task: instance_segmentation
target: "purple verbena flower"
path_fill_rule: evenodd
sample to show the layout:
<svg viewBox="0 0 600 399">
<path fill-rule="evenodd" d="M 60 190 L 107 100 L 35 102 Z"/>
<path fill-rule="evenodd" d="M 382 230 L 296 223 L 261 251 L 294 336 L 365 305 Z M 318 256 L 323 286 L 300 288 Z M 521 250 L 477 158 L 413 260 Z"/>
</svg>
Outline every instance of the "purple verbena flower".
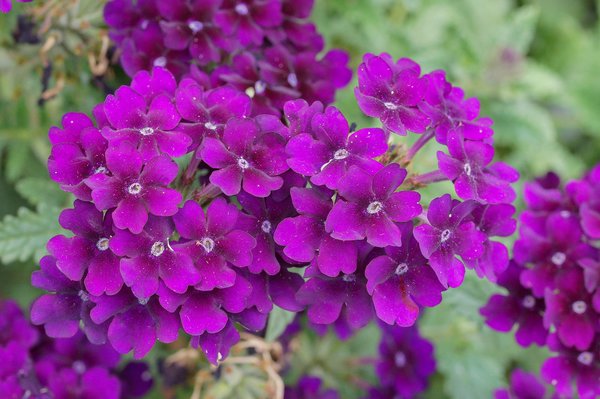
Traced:
<svg viewBox="0 0 600 399">
<path fill-rule="evenodd" d="M 401 234 L 396 222 L 406 222 L 421 213 L 420 194 L 413 191 L 396 191 L 408 173 L 397 164 L 390 164 L 374 174 L 370 174 L 355 166 L 351 168 L 338 185 L 338 193 L 341 198 L 337 200 L 326 221 L 326 229 L 333 238 L 341 240 L 361 240 L 365 238 L 369 244 L 379 247 L 391 245 L 401 246 Z"/>
<path fill-rule="evenodd" d="M 389 325 L 396 324 L 403 327 L 413 326 L 418 316 L 420 307 L 425 306 L 430 307 L 438 305 L 442 299 L 441 293 L 445 289 L 439 282 L 436 275 L 420 251 L 419 245 L 414 238 L 412 223 L 406 223 L 400 226 L 402 234 L 402 247 L 385 247 L 385 255 L 374 258 L 366 267 L 367 289 L 373 298 L 373 302 L 377 316 Z"/>
<path fill-rule="evenodd" d="M 429 118 L 417 106 L 422 102 L 426 83 L 420 76 L 420 66 L 413 61 L 405 58 L 399 60 L 395 63 L 389 54 L 382 54 L 378 56 L 371 54 L 366 54 L 363 59 L 363 63 L 358 67 L 358 87 L 354 90 L 360 108 L 368 116 L 379 118 L 387 130 L 402 135 L 406 135 L 408 130 L 419 134 L 426 130 L 430 122 Z"/>
<path fill-rule="evenodd" d="M 229 196 L 238 194 L 242 188 L 246 192 L 257 197 L 267 197 L 271 192 L 280 188 L 283 184 L 283 179 L 279 176 L 289 168 L 285 162 L 284 139 L 279 134 L 267 132 L 261 132 L 260 126 L 254 121 L 249 119 L 231 119 L 226 126 L 221 140 L 210 137 L 205 137 L 201 154 L 202 160 L 212 167 L 218 169 L 210 174 L 210 182 L 219 187 L 225 194 Z"/>
<path fill-rule="evenodd" d="M 452 199 L 448 193 L 431 201 L 427 214 L 428 224 L 423 224 L 415 228 L 414 233 L 415 238 L 419 243 L 423 255 L 428 259 L 440 282 L 445 287 L 458 287 L 464 279 L 464 264 L 456 258 L 456 254 L 465 259 L 476 259 L 480 257 L 484 250 L 483 244 L 486 238 L 484 234 L 476 229 L 475 225 L 469 218 L 476 205 L 473 201 L 460 202 Z"/>
<path fill-rule="evenodd" d="M 112 216 L 115 227 L 122 229 L 128 229 L 135 234 L 139 234 L 143 229 L 148 219 L 148 214 L 159 216 L 173 216 L 177 211 L 177 207 L 182 198 L 181 194 L 177 191 L 168 187 L 178 174 L 178 167 L 168 156 L 162 155 L 155 157 L 144 163 L 140 154 L 134 147 L 124 142 L 120 147 L 112 147 L 107 150 L 106 155 L 108 171 L 112 174 L 99 173 L 86 179 L 86 183 L 92 190 L 92 199 L 99 210 L 115 209 Z"/>
<path fill-rule="evenodd" d="M 311 182 L 319 186 L 324 185 L 331 189 L 336 189 L 340 181 L 352 166 L 356 166 L 369 172 L 375 172 L 382 167 L 374 158 L 385 153 L 388 147 L 385 133 L 380 129 L 363 129 L 351 134 L 348 123 L 345 118 L 336 107 L 328 107 L 324 113 L 314 115 L 311 126 L 312 134 L 305 133 L 294 136 L 287 144 L 286 151 L 289 156 L 288 163 L 292 170 L 300 174 L 311 177 Z"/>
</svg>

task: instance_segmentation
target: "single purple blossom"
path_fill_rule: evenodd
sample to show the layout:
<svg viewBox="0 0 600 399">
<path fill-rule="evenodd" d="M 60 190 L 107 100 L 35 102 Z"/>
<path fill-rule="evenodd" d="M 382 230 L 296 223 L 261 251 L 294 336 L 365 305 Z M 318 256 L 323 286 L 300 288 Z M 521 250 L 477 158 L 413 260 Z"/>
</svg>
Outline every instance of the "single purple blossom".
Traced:
<svg viewBox="0 0 600 399">
<path fill-rule="evenodd" d="M 396 191 L 403 182 L 407 172 L 395 163 L 382 168 L 376 174 L 370 174 L 357 167 L 352 167 L 338 185 L 338 192 L 341 198 L 337 200 L 326 221 L 326 229 L 333 238 L 341 240 L 360 240 L 366 238 L 370 245 L 381 247 L 392 245 L 401 246 L 401 234 L 396 222 L 406 222 L 421 213 L 420 194 L 413 191 Z"/>
<path fill-rule="evenodd" d="M 496 294 L 491 296 L 485 306 L 480 309 L 480 313 L 485 319 L 487 325 L 496 331 L 505 332 L 511 331 L 515 325 L 518 325 L 515 336 L 516 342 L 525 347 L 534 343 L 539 346 L 545 345 L 548 331 L 544 325 L 543 316 L 545 308 L 545 302 L 532 294 L 531 290 L 524 287 L 520 281 L 520 275 L 526 269 L 514 262 L 510 262 L 508 268 L 498 276 L 497 284 L 508 290 L 508 295 Z"/>
<path fill-rule="evenodd" d="M 385 248 L 385 255 L 374 258 L 367 266 L 365 272 L 367 280 L 367 290 L 372 297 L 376 313 L 379 318 L 388 324 L 396 324 L 403 327 L 412 326 L 418 318 L 420 306 L 434 307 L 442 301 L 441 293 L 445 289 L 439 282 L 436 275 L 420 252 L 419 245 L 413 236 L 412 222 L 401 225 L 402 239 L 402 247 L 396 247 L 389 246 Z"/>
<path fill-rule="evenodd" d="M 162 218 L 151 216 L 142 232 L 136 235 L 127 230 L 116 230 L 115 235 L 110 241 L 110 249 L 121 258 L 120 263 L 120 272 L 126 285 L 131 288 L 134 295 L 141 300 L 146 300 L 156 293 L 159 285 L 159 281 L 163 281 L 169 289 L 179 293 L 185 292 L 189 286 L 194 285 L 200 281 L 200 274 L 187 254 L 173 249 L 169 243 L 174 231 L 174 225 L 170 218 Z"/>
<path fill-rule="evenodd" d="M 321 379 L 317 377 L 307 376 L 303 376 L 294 387 L 287 386 L 285 389 L 285 399 L 340 399 L 339 393 L 333 389 L 323 389 Z"/>
<path fill-rule="evenodd" d="M 328 107 L 324 113 L 315 115 L 312 119 L 312 134 L 305 133 L 294 136 L 287 145 L 286 151 L 290 156 L 287 162 L 294 171 L 306 176 L 311 176 L 311 182 L 316 185 L 324 185 L 331 189 L 336 189 L 340 181 L 345 175 L 351 166 L 356 166 L 370 172 L 375 172 L 382 167 L 374 158 L 385 153 L 388 147 L 384 131 L 380 129 L 363 129 L 351 134 L 348 123 L 345 118 L 336 107 Z"/>
<path fill-rule="evenodd" d="M 112 128 L 106 127 L 102 130 L 103 136 L 109 141 L 111 146 L 115 147 L 124 142 L 130 143 L 138 150 L 145 163 L 154 157 L 163 153 L 175 157 L 185 155 L 191 143 L 190 137 L 177 129 L 181 118 L 170 96 L 163 94 L 154 97 L 148 105 L 143 96 L 128 86 L 122 86 L 113 95 L 109 95 L 104 102 L 104 111 Z"/>
<path fill-rule="evenodd" d="M 84 280 L 86 291 L 93 295 L 100 295 L 104 293 L 111 295 L 116 294 L 121 288 L 123 281 L 119 269 L 119 258 L 110 249 L 109 243 L 113 235 L 112 220 L 110 212 L 105 213 L 97 210 L 92 203 L 75 200 L 73 209 L 64 210 L 59 217 L 59 221 L 62 227 L 73 232 L 76 236 L 68 238 L 62 235 L 56 236 L 49 240 L 47 246 L 48 252 L 56 258 L 57 266 L 62 273 L 71 280 L 76 281 Z"/>
<path fill-rule="evenodd" d="M 448 134 L 447 144 L 449 155 L 439 151 L 437 156 L 440 170 L 447 178 L 454 182 L 455 189 L 458 196 L 463 199 L 473 199 L 483 203 L 508 203 L 514 201 L 515 193 L 510 184 L 516 182 L 519 177 L 518 172 L 508 165 L 500 162 L 490 165 L 494 155 L 494 149 L 492 145 L 485 142 L 465 140 L 459 133 L 453 131 Z"/>
<path fill-rule="evenodd" d="M 167 155 L 161 155 L 153 158 L 144 165 L 141 155 L 133 146 L 124 143 L 120 147 L 108 149 L 106 155 L 108 169 L 112 175 L 102 173 L 94 175 L 87 179 L 86 183 L 92 190 L 92 199 L 99 210 L 115 209 L 112 215 L 114 225 L 120 229 L 128 229 L 135 234 L 139 234 L 143 229 L 148 219 L 148 213 L 158 216 L 173 216 L 177 211 L 177 207 L 182 198 L 181 194 L 175 190 L 167 187 L 178 175 L 178 167 Z"/>
<path fill-rule="evenodd" d="M 363 63 L 358 67 L 358 86 L 355 90 L 356 99 L 362 111 L 369 116 L 379 118 L 387 130 L 405 136 L 408 130 L 417 133 L 424 133 L 430 122 L 429 118 L 417 107 L 422 102 L 425 88 L 425 82 L 420 76 L 420 67 L 414 61 L 407 59 L 400 59 L 395 64 L 389 54 L 382 54 L 378 56 L 371 54 L 366 54 L 363 59 Z"/>
<path fill-rule="evenodd" d="M 202 208 L 197 202 L 187 201 L 182 208 L 173 218 L 181 239 L 173 245 L 176 251 L 186 254 L 193 260 L 194 266 L 199 277 L 194 284 L 197 289 L 203 291 L 209 291 L 215 288 L 223 288 L 230 287 L 235 283 L 236 273 L 231 266 L 246 267 L 252 263 L 252 250 L 256 245 L 256 240 L 247 232 L 237 229 L 236 225 L 240 212 L 234 205 L 229 204 L 222 198 L 216 198 L 208 207 L 205 214 Z"/>
<path fill-rule="evenodd" d="M 288 167 L 285 161 L 284 142 L 283 137 L 275 133 L 263 133 L 257 123 L 251 120 L 243 119 L 231 119 L 227 124 L 221 140 L 209 137 L 205 138 L 200 158 L 210 166 L 219 169 L 210 174 L 210 181 L 221 189 L 225 194 L 229 196 L 238 194 L 242 188 L 246 192 L 257 197 L 267 197 L 271 192 L 280 188 L 283 184 L 282 178 L 278 176 L 286 171 Z"/>
<path fill-rule="evenodd" d="M 510 380 L 510 387 L 506 389 L 499 389 L 494 392 L 494 398 L 497 399 L 534 399 L 532 398 L 543 399 L 546 395 L 546 387 L 541 383 L 536 375 L 524 371 L 520 369 L 516 369 L 511 373 Z"/>
<path fill-rule="evenodd" d="M 456 258 L 456 254 L 465 259 L 476 259 L 482 255 L 484 249 L 483 244 L 486 238 L 484 234 L 476 229 L 475 224 L 469 220 L 469 216 L 475 207 L 476 203 L 472 201 L 459 202 L 453 200 L 448 193 L 431 201 L 427 214 L 428 224 L 423 224 L 415 228 L 414 235 L 420 246 L 423 255 L 428 259 L 440 282 L 445 287 L 458 287 L 464 279 L 464 264 Z"/>
<path fill-rule="evenodd" d="M 277 0 L 224 0 L 223 4 L 215 16 L 215 23 L 228 35 L 235 35 L 243 46 L 254 45 L 261 45 L 264 37 L 264 29 L 280 25 L 283 19 L 281 7 L 281 2 Z"/>
</svg>

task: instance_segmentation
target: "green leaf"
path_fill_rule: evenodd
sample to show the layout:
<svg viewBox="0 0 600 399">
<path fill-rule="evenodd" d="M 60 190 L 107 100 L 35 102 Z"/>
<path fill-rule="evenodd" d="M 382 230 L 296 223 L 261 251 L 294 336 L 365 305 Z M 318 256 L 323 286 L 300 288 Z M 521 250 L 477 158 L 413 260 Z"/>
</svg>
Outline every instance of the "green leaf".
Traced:
<svg viewBox="0 0 600 399">
<path fill-rule="evenodd" d="M 277 339 L 284 331 L 288 325 L 292 322 L 296 314 L 297 313 L 290 312 L 279 307 L 274 305 L 273 309 L 269 316 L 268 324 L 265 336 L 266 341 L 273 341 Z"/>
<path fill-rule="evenodd" d="M 16 189 L 19 194 L 33 205 L 39 205 L 43 203 L 54 206 L 64 206 L 67 198 L 66 194 L 60 190 L 57 184 L 47 179 L 41 178 L 35 178 L 26 178 L 19 181 L 16 185 Z"/>
<path fill-rule="evenodd" d="M 61 232 L 61 230 L 58 224 L 58 217 L 61 209 L 57 207 L 53 207 L 46 204 L 40 204 L 36 211 L 23 207 L 19 208 L 16 215 L 7 215 L 0 223 L 0 261 L 5 264 L 17 261 L 24 261 L 32 257 L 37 261 L 44 255 L 46 242 L 52 236 Z"/>
</svg>

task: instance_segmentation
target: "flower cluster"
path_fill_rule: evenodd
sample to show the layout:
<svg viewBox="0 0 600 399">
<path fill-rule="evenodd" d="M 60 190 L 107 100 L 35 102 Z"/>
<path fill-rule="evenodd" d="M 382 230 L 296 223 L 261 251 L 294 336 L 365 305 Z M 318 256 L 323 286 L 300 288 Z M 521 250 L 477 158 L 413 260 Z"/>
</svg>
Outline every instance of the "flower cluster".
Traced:
<svg viewBox="0 0 600 399">
<path fill-rule="evenodd" d="M 378 128 L 353 129 L 339 109 L 297 99 L 284 104 L 284 120 L 269 114 L 253 115 L 251 98 L 229 85 L 206 90 L 190 77 L 179 82 L 164 67 L 137 73 L 130 86 L 123 86 L 94 109 L 95 124 L 86 114 L 66 114 L 62 128 L 51 128 L 49 135 L 53 148 L 47 165 L 52 178 L 78 199 L 60 215 L 60 225 L 72 233 L 51 238 L 33 284 L 49 292 L 34 303 L 31 320 L 44 325 L 50 336 L 66 337 L 75 334 L 81 324 L 91 342 L 104 343 L 107 339 L 118 352 L 144 356 L 157 341 L 173 342 L 182 328 L 213 362 L 228 354 L 229 347 L 239 339 L 235 324 L 261 332 L 274 305 L 295 312 L 306 309 L 310 322 L 322 329 L 331 325 L 343 338 L 369 323 L 375 315 L 389 325 L 413 326 L 421 308 L 440 304 L 442 290 L 461 285 L 466 266 L 491 279 L 508 264 L 506 247 L 490 238 L 509 235 L 514 229 L 511 183 L 517 175 L 508 165 L 490 163 L 493 152 L 488 119 L 475 119 L 476 100 L 462 100 L 461 92 L 434 73 L 420 77 L 415 62 L 367 55 L 360 69 L 358 103 L 380 101 L 387 87 L 391 93 L 385 102 L 396 101 L 395 92 L 418 100 L 409 113 L 429 122 L 425 133 L 405 154 L 388 145 L 389 131 Z M 433 136 L 450 147 L 450 155 L 439 152 L 439 170 L 421 175 L 409 174 L 405 167 Z M 417 188 L 442 179 L 453 181 L 461 201 L 446 194 L 431 201 L 425 214 Z M 393 110 L 404 116 L 404 104 Z"/>
<path fill-rule="evenodd" d="M 368 391 L 367 399 L 408 398 L 412 398 L 425 391 L 429 383 L 429 379 L 436 369 L 436 364 L 434 356 L 434 347 L 430 342 L 420 336 L 417 325 L 407 328 L 382 324 L 382 335 L 379 347 L 379 358 L 375 366 L 380 386 L 372 388 Z"/>
<path fill-rule="evenodd" d="M 79 333 L 70 338 L 60 339 L 49 339 L 43 336 L 38 329 L 30 324 L 17 304 L 11 301 L 0 301 L 0 357 L 2 361 L 0 365 L 0 397 L 10 399 L 25 398 L 48 399 L 127 399 L 141 397 L 151 389 L 153 381 L 145 363 L 131 362 L 119 367 L 120 357 L 109 345 L 93 345 L 86 340 L 83 334 Z"/>
<path fill-rule="evenodd" d="M 481 311 L 490 327 L 508 333 L 516 323 L 518 327 L 516 338 L 519 344 L 527 346 L 533 343 L 541 346 L 546 345 L 553 353 L 553 357 L 545 361 L 541 373 L 545 381 L 555 386 L 558 394 L 572 396 L 572 383 L 576 382 L 578 394 L 583 398 L 593 398 L 599 396 L 600 362 L 599 352 L 600 338 L 598 323 L 600 316 L 600 251 L 597 246 L 600 235 L 600 166 L 595 166 L 583 179 L 570 181 L 563 187 L 558 176 L 551 173 L 526 184 L 524 195 L 528 209 L 521 215 L 519 237 L 514 246 L 514 259 L 506 272 L 498 278 L 498 283 L 509 291 L 506 295 L 495 294 Z"/>
<path fill-rule="evenodd" d="M 313 5 L 313 0 L 173 0 L 169 1 L 147 0 L 142 1 L 124 0 L 111 0 L 105 7 L 104 14 L 112 38 L 122 51 L 121 62 L 126 72 L 132 77 L 139 70 L 151 70 L 153 66 L 167 67 L 178 79 L 184 76 L 194 77 L 206 90 L 229 84 L 253 97 L 254 114 L 280 114 L 286 101 L 302 98 L 309 102 L 320 101 L 326 104 L 333 103 L 335 91 L 349 83 L 351 72 L 347 66 L 349 59 L 345 52 L 332 50 L 323 55 L 324 42 L 314 25 L 308 21 Z"/>
</svg>

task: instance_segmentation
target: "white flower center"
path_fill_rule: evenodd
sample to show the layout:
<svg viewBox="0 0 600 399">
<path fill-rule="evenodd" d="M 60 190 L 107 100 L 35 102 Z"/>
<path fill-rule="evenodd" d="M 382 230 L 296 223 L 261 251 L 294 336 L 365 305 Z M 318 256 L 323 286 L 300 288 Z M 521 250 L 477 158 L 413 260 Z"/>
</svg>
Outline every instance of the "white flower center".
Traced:
<svg viewBox="0 0 600 399">
<path fill-rule="evenodd" d="M 248 15 L 249 11 L 248 7 L 246 4 L 240 3 L 235 6 L 235 11 L 240 15 Z"/>
<path fill-rule="evenodd" d="M 345 149 L 338 149 L 334 154 L 334 156 L 333 156 L 335 160 L 342 160 L 348 157 L 349 156 L 349 152 Z"/>
<path fill-rule="evenodd" d="M 139 130 L 139 131 L 142 135 L 147 136 L 154 134 L 155 131 L 154 128 L 149 127 L 145 127 Z"/>
<path fill-rule="evenodd" d="M 405 356 L 404 352 L 400 352 L 396 353 L 394 358 L 396 366 L 401 368 L 405 366 L 407 361 L 406 354 Z"/>
<path fill-rule="evenodd" d="M 587 305 L 584 301 L 580 300 L 579 300 L 572 303 L 572 311 L 577 314 L 580 315 L 586 312 L 587 308 Z"/>
<path fill-rule="evenodd" d="M 577 359 L 580 363 L 585 365 L 587 366 L 591 365 L 594 359 L 594 357 L 592 353 L 587 351 L 585 352 L 583 352 L 578 355 Z"/>
<path fill-rule="evenodd" d="M 217 126 L 211 122 L 207 122 L 204 124 L 205 128 L 206 128 L 210 130 L 216 130 L 217 128 Z"/>
<path fill-rule="evenodd" d="M 254 88 L 256 93 L 256 94 L 261 95 L 265 92 L 267 86 L 266 83 L 261 80 L 258 80 L 255 84 Z"/>
<path fill-rule="evenodd" d="M 100 166 L 94 170 L 94 174 L 105 173 L 107 172 L 107 168 L 104 166 Z"/>
<path fill-rule="evenodd" d="M 165 246 L 163 242 L 159 241 L 155 242 L 154 242 L 151 248 L 151 254 L 156 257 L 157 257 L 161 256 L 164 252 L 165 250 Z"/>
<path fill-rule="evenodd" d="M 405 263 L 401 263 L 396 267 L 395 272 L 396 275 L 400 276 L 404 274 L 408 271 L 409 268 L 407 264 Z"/>
<path fill-rule="evenodd" d="M 141 27 L 144 31 L 148 26 L 149 24 L 149 20 L 145 19 L 141 22 Z"/>
<path fill-rule="evenodd" d="M 391 102 L 385 102 L 384 105 L 387 109 L 392 110 L 394 110 L 398 109 L 398 106 L 395 104 Z"/>
<path fill-rule="evenodd" d="M 245 94 L 249 96 L 248 97 L 252 98 L 256 95 L 254 87 L 249 87 L 245 90 Z"/>
<path fill-rule="evenodd" d="M 442 243 L 447 241 L 451 236 L 451 231 L 448 229 L 446 229 L 442 231 L 441 236 L 441 241 Z"/>
<path fill-rule="evenodd" d="M 367 213 L 372 214 L 377 214 L 382 211 L 383 207 L 383 205 L 381 202 L 377 201 L 374 201 L 370 203 L 367 208 Z"/>
<path fill-rule="evenodd" d="M 356 277 L 355 274 L 351 273 L 352 274 L 345 274 L 342 276 L 342 280 L 345 282 L 354 282 L 356 281 Z"/>
<path fill-rule="evenodd" d="M 570 212 L 566 210 L 564 210 L 560 212 L 560 216 L 564 218 L 566 218 L 570 217 Z"/>
<path fill-rule="evenodd" d="M 272 226 L 271 222 L 268 220 L 264 220 L 261 225 L 261 230 L 265 233 L 269 234 L 271 232 Z"/>
<path fill-rule="evenodd" d="M 295 88 L 298 86 L 298 78 L 296 74 L 294 73 L 290 73 L 287 78 L 287 83 L 288 81 L 289 85 Z"/>
<path fill-rule="evenodd" d="M 467 176 L 471 176 L 472 170 L 471 165 L 469 163 L 465 163 L 463 167 L 464 171 Z"/>
<path fill-rule="evenodd" d="M 200 31 L 204 28 L 204 24 L 202 22 L 195 20 L 194 21 L 190 21 L 188 24 L 188 26 L 193 33 L 196 33 Z"/>
<path fill-rule="evenodd" d="M 528 309 L 532 309 L 535 306 L 536 302 L 535 298 L 533 296 L 529 295 L 528 295 L 524 297 L 522 301 L 522 306 Z"/>
<path fill-rule="evenodd" d="M 109 247 L 109 239 L 105 237 L 103 237 L 99 239 L 96 244 L 97 249 L 101 251 L 106 251 Z"/>
<path fill-rule="evenodd" d="M 138 303 L 141 305 L 145 305 L 149 302 L 149 298 L 140 298 L 142 299 L 138 299 Z"/>
<path fill-rule="evenodd" d="M 134 183 L 132 183 L 127 189 L 130 194 L 135 195 L 139 194 L 140 193 L 142 189 L 142 185 L 140 183 L 136 182 Z"/>
<path fill-rule="evenodd" d="M 164 67 L 167 65 L 167 61 L 166 57 L 162 56 L 157 58 L 156 58 L 153 63 L 154 66 L 159 67 Z"/>
<path fill-rule="evenodd" d="M 244 170 L 249 168 L 250 166 L 249 162 L 242 157 L 240 157 L 237 163 L 240 168 Z"/>
<path fill-rule="evenodd" d="M 557 266 L 562 266 L 566 260 L 566 255 L 562 252 L 556 252 L 551 258 L 552 263 Z"/>
<path fill-rule="evenodd" d="M 84 362 L 80 360 L 76 360 L 78 361 L 73 362 L 72 367 L 74 371 L 78 374 L 84 374 L 87 368 Z"/>
<path fill-rule="evenodd" d="M 215 247 L 215 243 L 214 240 L 208 237 L 206 237 L 199 241 L 197 241 L 197 244 L 203 247 L 207 254 L 213 251 Z"/>
<path fill-rule="evenodd" d="M 87 302 L 89 299 L 89 294 L 83 290 L 80 290 L 78 293 L 79 298 L 84 302 Z"/>
</svg>

